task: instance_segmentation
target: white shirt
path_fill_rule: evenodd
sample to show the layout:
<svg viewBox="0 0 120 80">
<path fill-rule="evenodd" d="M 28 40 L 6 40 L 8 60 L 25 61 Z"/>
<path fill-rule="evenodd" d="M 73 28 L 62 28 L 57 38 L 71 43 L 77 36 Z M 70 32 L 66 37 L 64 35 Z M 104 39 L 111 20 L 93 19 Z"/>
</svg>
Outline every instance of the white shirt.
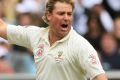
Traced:
<svg viewBox="0 0 120 80">
<path fill-rule="evenodd" d="M 105 10 L 101 11 L 100 15 L 100 19 L 102 23 L 102 24 L 106 30 L 108 32 L 112 32 L 113 30 L 113 22 L 112 18 L 109 13 Z"/>
<path fill-rule="evenodd" d="M 48 36 L 49 28 L 43 29 L 45 28 L 40 28 L 32 26 L 30 26 L 26 28 L 18 26 L 11 26 L 9 25 L 7 30 L 8 34 L 7 34 L 9 42 L 20 45 L 25 47 L 33 49 L 35 61 L 36 65 L 37 73 L 36 79 L 39 80 L 87 80 L 87 77 L 90 77 L 91 79 L 98 75 L 102 73 L 104 73 L 104 71 L 101 66 L 100 62 L 98 58 L 97 53 L 94 49 L 83 37 L 79 35 L 72 29 L 71 30 L 69 34 L 67 36 L 60 40 L 55 42 L 51 47 L 49 43 Z"/>
<path fill-rule="evenodd" d="M 120 0 L 107 0 L 108 5 L 114 10 L 116 11 L 120 11 Z"/>
</svg>

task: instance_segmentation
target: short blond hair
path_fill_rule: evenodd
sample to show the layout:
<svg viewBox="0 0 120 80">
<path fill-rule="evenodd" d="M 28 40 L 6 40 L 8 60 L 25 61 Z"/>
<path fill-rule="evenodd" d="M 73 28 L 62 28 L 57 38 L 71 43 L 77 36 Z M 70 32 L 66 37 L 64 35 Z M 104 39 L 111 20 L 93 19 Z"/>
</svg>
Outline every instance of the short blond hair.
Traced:
<svg viewBox="0 0 120 80">
<path fill-rule="evenodd" d="M 46 11 L 44 12 L 48 12 L 52 13 L 53 9 L 54 11 L 55 5 L 57 2 L 58 2 L 70 4 L 72 7 L 73 10 L 74 8 L 74 1 L 72 0 L 48 0 L 48 2 L 46 4 Z M 42 18 L 47 24 L 49 22 L 45 14 Z"/>
</svg>

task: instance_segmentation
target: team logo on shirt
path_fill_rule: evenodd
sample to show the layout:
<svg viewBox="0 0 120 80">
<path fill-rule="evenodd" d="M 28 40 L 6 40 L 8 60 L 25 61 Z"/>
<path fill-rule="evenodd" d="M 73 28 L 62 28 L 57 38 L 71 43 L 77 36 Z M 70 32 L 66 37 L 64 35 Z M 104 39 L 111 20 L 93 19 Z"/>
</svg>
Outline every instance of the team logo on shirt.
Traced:
<svg viewBox="0 0 120 80">
<path fill-rule="evenodd" d="M 58 51 L 58 53 L 55 57 L 55 60 L 58 62 L 62 61 L 64 57 L 63 55 L 63 51 Z"/>
<path fill-rule="evenodd" d="M 42 56 L 44 51 L 44 44 L 40 44 L 38 47 L 39 49 L 37 53 L 38 56 Z"/>
<path fill-rule="evenodd" d="M 89 57 L 91 63 L 93 64 L 97 64 L 96 56 L 93 54 L 92 53 Z"/>
</svg>

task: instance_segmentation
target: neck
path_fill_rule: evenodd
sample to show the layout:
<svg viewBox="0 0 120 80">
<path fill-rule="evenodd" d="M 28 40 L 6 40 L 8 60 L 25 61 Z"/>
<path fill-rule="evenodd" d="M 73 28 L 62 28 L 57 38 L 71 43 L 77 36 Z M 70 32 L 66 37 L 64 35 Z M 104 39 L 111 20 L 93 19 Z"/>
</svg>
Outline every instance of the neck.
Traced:
<svg viewBox="0 0 120 80">
<path fill-rule="evenodd" d="M 61 39 L 62 38 L 58 37 L 54 34 L 50 32 L 49 33 L 49 38 L 50 46 L 51 46 L 57 41 Z"/>
</svg>

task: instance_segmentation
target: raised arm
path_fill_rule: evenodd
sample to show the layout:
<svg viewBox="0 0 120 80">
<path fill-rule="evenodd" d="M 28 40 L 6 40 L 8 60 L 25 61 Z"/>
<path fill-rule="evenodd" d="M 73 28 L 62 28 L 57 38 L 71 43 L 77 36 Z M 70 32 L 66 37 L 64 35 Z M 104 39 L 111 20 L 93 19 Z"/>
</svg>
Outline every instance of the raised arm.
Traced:
<svg viewBox="0 0 120 80">
<path fill-rule="evenodd" d="M 7 39 L 7 25 L 4 21 L 0 19 L 0 37 Z"/>
</svg>

